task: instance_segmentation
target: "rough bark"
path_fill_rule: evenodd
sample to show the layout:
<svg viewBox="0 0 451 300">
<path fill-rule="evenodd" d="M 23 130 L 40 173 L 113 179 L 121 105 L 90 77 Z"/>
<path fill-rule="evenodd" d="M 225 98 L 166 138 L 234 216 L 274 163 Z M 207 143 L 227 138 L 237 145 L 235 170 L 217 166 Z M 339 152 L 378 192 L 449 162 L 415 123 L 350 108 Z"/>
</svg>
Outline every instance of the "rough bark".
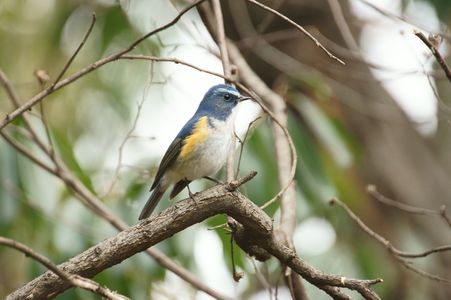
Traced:
<svg viewBox="0 0 451 300">
<path fill-rule="evenodd" d="M 380 282 L 380 280 L 365 280 L 351 279 L 336 275 L 330 275 L 314 269 L 297 256 L 295 252 L 278 241 L 272 231 L 272 221 L 261 209 L 240 193 L 229 191 L 236 188 L 230 185 L 218 185 L 195 195 L 195 200 L 189 199 L 180 202 L 175 206 L 167 209 L 153 218 L 143 220 L 138 224 L 96 245 L 58 266 L 68 274 L 75 274 L 89 278 L 137 253 L 142 251 L 184 229 L 209 217 L 217 214 L 226 213 L 240 223 L 252 237 L 256 247 L 262 248 L 301 275 L 311 283 L 330 292 L 330 286 L 341 287 L 355 290 L 362 294 L 366 299 L 379 299 L 377 295 L 369 289 L 371 285 Z M 48 270 L 43 274 L 8 296 L 6 299 L 43 299 L 52 298 L 69 288 L 70 284 Z"/>
</svg>

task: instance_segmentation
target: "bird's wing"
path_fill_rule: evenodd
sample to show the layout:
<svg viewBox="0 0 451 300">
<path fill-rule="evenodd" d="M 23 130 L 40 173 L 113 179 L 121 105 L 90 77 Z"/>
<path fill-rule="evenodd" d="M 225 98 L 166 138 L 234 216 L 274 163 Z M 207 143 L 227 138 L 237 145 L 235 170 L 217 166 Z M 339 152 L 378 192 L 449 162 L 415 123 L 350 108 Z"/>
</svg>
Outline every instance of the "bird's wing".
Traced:
<svg viewBox="0 0 451 300">
<path fill-rule="evenodd" d="M 199 141 L 199 137 L 204 136 L 198 132 L 207 126 L 208 120 L 206 116 L 194 115 L 185 125 L 178 134 L 174 140 L 170 145 L 167 150 L 161 162 L 159 167 L 154 181 L 150 190 L 152 191 L 158 184 L 168 168 L 175 162 L 181 153 L 185 155 L 189 154 L 195 146 L 192 145 Z"/>
<path fill-rule="evenodd" d="M 154 181 L 150 190 L 152 191 L 157 185 L 166 171 L 174 162 L 177 158 L 181 150 L 183 142 L 182 138 L 181 138 L 177 136 L 168 148 L 161 162 L 159 167 Z"/>
</svg>

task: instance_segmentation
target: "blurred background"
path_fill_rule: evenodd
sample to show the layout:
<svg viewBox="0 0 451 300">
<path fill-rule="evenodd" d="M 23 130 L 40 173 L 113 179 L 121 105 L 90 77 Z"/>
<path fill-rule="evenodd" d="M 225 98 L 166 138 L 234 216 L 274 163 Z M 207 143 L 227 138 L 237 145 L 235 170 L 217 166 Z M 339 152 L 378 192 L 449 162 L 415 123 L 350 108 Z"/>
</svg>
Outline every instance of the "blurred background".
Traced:
<svg viewBox="0 0 451 300">
<path fill-rule="evenodd" d="M 223 1 L 226 34 L 235 41 L 253 69 L 271 87 L 283 92 L 289 108 L 289 128 L 298 153 L 297 184 L 297 224 L 294 240 L 298 254 L 321 271 L 360 278 L 383 278 L 385 282 L 374 287 L 382 299 L 451 299 L 451 286 L 421 276 L 400 265 L 384 247 L 370 239 L 341 209 L 327 205 L 330 197 L 337 197 L 349 205 L 360 218 L 399 249 L 411 252 L 418 252 L 451 242 L 451 229 L 438 217 L 409 214 L 376 201 L 366 193 L 367 184 L 374 184 L 381 193 L 398 201 L 435 210 L 451 203 L 451 85 L 429 50 L 413 33 L 414 29 L 441 35 L 439 50 L 446 59 L 449 55 L 451 2 L 444 0 L 293 0 L 263 1 L 305 27 L 329 49 L 347 63 L 343 66 L 332 60 L 295 28 L 244 1 Z M 53 146 L 72 172 L 115 213 L 130 224 L 135 224 L 164 151 L 182 126 L 195 110 L 206 90 L 221 79 L 177 64 L 130 60 L 119 60 L 102 67 L 48 97 L 28 114 L 30 122 L 44 140 L 46 133 L 41 118 L 44 111 Z M 92 12 L 96 13 L 97 21 L 87 42 L 66 74 L 71 74 L 99 59 L 126 46 L 141 35 L 171 20 L 187 1 L 138 0 L 112 1 L 0 0 L 0 67 L 8 76 L 23 102 L 43 89 L 33 73 L 42 69 L 54 80 L 77 47 L 90 24 Z M 21 241 L 58 264 L 116 233 L 112 227 L 83 206 L 61 182 L 22 156 L 4 140 L 0 138 L 0 235 Z M 224 216 L 218 216 L 198 224 L 155 246 L 218 290 L 237 299 L 273 299 L 277 289 L 278 299 L 289 299 L 289 292 L 284 286 L 278 261 L 256 262 L 234 247 L 237 268 L 246 274 L 238 284 L 232 279 L 230 237 L 223 229 L 207 230 L 226 221 Z M 203 292 L 199 292 L 142 253 L 100 273 L 95 280 L 134 299 L 210 299 Z M 222 73 L 218 50 L 196 11 L 192 10 L 174 26 L 142 43 L 133 53 L 178 58 L 208 70 Z M 259 174 L 242 191 L 259 206 L 279 192 L 270 123 L 265 117 L 255 125 L 245 145 L 241 162 L 241 175 L 256 169 Z M 43 267 L 15 251 L 0 247 L 0 298 L 46 271 Z M 427 272 L 444 277 L 450 276 L 451 254 L 443 253 L 415 260 L 414 264 Z M 37 156 L 45 159 L 43 154 L 22 132 L 23 124 L 19 119 L 4 130 Z M 260 112 L 254 103 L 246 103 L 240 111 L 236 125 L 242 134 Z M 96 295 L 77 289 L 70 289 L 57 299 L 96 299 Z M 4 90 L 0 88 L 0 113 L 2 117 L 14 109 Z M 307 292 L 311 299 L 328 299 L 327 295 L 306 283 Z M 211 186 L 210 182 L 197 181 L 191 188 L 196 191 Z M 278 206 L 273 204 L 266 212 L 278 220 Z M 164 199 L 157 210 L 173 204 Z M 185 190 L 178 199 L 187 197 Z"/>
</svg>

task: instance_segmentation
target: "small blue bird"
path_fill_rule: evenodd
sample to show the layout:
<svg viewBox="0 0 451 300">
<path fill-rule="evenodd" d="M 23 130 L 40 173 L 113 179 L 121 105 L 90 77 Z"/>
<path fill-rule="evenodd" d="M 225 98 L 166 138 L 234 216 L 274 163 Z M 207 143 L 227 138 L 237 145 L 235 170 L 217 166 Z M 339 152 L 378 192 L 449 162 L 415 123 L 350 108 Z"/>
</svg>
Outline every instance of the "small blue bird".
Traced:
<svg viewBox="0 0 451 300">
<path fill-rule="evenodd" d="M 178 134 L 167 150 L 160 164 L 154 181 L 150 190 L 153 191 L 140 214 L 139 220 L 149 217 L 159 202 L 166 190 L 172 185 L 174 186 L 170 194 L 171 199 L 182 191 L 191 181 L 215 174 L 224 165 L 234 138 L 234 122 L 235 108 L 239 102 L 250 98 L 241 96 L 237 89 L 229 85 L 221 84 L 212 87 L 208 90 L 195 113 Z"/>
</svg>

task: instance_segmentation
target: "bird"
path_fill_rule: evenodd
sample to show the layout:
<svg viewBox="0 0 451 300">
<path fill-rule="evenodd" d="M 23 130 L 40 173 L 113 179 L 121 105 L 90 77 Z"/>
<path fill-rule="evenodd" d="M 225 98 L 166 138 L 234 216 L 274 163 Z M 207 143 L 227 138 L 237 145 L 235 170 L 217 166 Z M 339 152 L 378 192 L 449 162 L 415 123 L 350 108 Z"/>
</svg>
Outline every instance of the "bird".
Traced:
<svg viewBox="0 0 451 300">
<path fill-rule="evenodd" d="M 234 137 L 234 125 L 237 105 L 242 101 L 252 99 L 248 97 L 242 96 L 236 88 L 227 84 L 219 84 L 212 87 L 207 91 L 194 114 L 182 128 L 169 146 L 160 163 L 153 183 L 150 189 L 151 194 L 139 216 L 139 221 L 149 217 L 168 188 L 173 185 L 169 198 L 171 199 L 181 192 L 187 186 L 191 197 L 193 196 L 188 186 L 193 180 L 208 178 L 218 172 L 225 163 Z"/>
</svg>

